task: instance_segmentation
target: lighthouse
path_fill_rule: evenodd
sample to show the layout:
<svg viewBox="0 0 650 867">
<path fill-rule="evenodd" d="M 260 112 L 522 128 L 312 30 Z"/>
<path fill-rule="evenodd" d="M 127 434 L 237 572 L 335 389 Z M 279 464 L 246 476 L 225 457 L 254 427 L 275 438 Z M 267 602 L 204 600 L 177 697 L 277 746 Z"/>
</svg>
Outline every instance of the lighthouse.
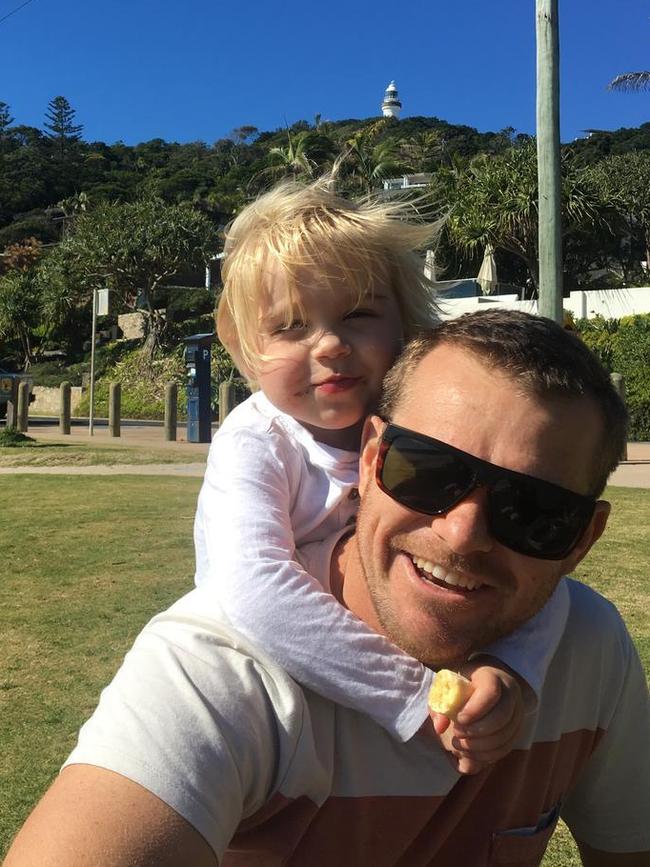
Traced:
<svg viewBox="0 0 650 867">
<path fill-rule="evenodd" d="M 382 111 L 384 117 L 393 117 L 399 119 L 399 116 L 402 105 L 398 95 L 397 89 L 394 80 L 392 80 L 386 89 L 381 107 Z"/>
</svg>

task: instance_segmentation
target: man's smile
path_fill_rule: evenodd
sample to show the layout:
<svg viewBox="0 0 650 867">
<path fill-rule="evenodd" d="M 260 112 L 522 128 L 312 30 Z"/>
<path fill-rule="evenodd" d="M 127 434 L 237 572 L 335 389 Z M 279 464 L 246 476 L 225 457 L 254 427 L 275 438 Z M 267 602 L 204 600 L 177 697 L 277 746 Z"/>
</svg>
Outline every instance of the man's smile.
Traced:
<svg viewBox="0 0 650 867">
<path fill-rule="evenodd" d="M 464 576 L 457 572 L 446 568 L 439 564 L 415 556 L 411 556 L 412 561 L 421 577 L 429 583 L 435 584 L 438 586 L 445 586 L 469 591 L 473 591 L 482 587 L 483 583 Z"/>
</svg>

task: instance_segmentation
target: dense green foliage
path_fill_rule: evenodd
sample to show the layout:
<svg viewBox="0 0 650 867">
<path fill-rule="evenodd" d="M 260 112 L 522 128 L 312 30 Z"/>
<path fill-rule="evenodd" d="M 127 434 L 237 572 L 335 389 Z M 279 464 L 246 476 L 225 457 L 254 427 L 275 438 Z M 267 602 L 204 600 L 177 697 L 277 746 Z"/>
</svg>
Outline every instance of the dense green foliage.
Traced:
<svg viewBox="0 0 650 867">
<path fill-rule="evenodd" d="M 373 118 L 322 123 L 318 115 L 313 123 L 301 120 L 288 129 L 262 133 L 250 126 L 240 128 L 211 145 L 201 142 L 182 144 L 155 139 L 132 146 L 83 141 L 73 108 L 61 95 L 50 102 L 42 130 L 35 127 L 14 125 L 8 104 L 0 102 L 0 247 L 32 235 L 46 242 L 60 240 L 63 229 L 74 221 L 74 210 L 66 201 L 83 191 L 92 207 L 102 201 L 126 202 L 154 194 L 169 203 L 190 202 L 218 225 L 226 223 L 248 198 L 281 174 L 317 173 L 331 166 L 333 158 L 351 148 L 360 138 L 373 149 L 392 153 L 385 165 L 415 171 L 434 171 L 457 160 L 468 160 L 480 154 L 496 155 L 529 138 L 511 129 L 482 133 L 467 125 L 452 125 L 436 117 L 412 117 L 401 120 Z M 650 122 L 637 129 L 599 132 L 566 146 L 585 166 L 610 155 L 650 149 Z M 348 187 L 355 188 L 359 170 L 352 153 L 348 165 Z"/>
<path fill-rule="evenodd" d="M 178 413 L 180 420 L 185 418 L 187 409 L 186 374 L 183 356 L 183 346 L 179 346 L 168 355 L 160 355 L 152 360 L 142 349 L 132 349 L 126 352 L 120 351 L 121 342 L 106 346 L 98 374 L 95 392 L 95 416 L 108 417 L 108 399 L 111 382 L 121 384 L 121 413 L 123 418 L 152 419 L 164 419 L 165 388 L 168 383 L 175 382 L 178 386 Z M 218 342 L 212 346 L 211 363 L 212 393 L 211 404 L 216 418 L 218 410 L 218 387 L 222 381 L 233 381 L 239 401 L 250 394 L 244 381 L 237 376 L 227 352 Z M 89 409 L 89 395 L 86 391 L 77 411 L 81 415 L 87 414 Z"/>
<path fill-rule="evenodd" d="M 630 413 L 630 439 L 636 441 L 650 441 L 650 315 L 638 315 L 623 318 L 619 320 L 606 320 L 601 317 L 590 320 L 582 320 L 576 323 L 577 330 L 584 341 L 598 356 L 609 371 L 622 374 L 625 380 L 626 399 Z"/>
</svg>

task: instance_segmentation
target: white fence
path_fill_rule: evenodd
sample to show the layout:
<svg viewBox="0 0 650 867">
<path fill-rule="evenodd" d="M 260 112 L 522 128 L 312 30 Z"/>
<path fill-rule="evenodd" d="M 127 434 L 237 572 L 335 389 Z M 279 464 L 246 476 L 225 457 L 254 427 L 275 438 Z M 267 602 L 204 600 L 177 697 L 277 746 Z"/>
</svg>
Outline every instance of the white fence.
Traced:
<svg viewBox="0 0 650 867">
<path fill-rule="evenodd" d="M 571 292 L 569 297 L 562 300 L 564 309 L 571 312 L 576 319 L 589 319 L 599 315 L 607 319 L 615 319 L 634 314 L 650 313 L 650 287 L 584 291 Z M 494 295 L 465 298 L 438 298 L 442 318 L 448 319 L 479 309 L 489 309 L 498 305 L 510 309 L 518 309 L 533 313 L 537 313 L 537 301 L 519 301 L 517 295 Z"/>
</svg>

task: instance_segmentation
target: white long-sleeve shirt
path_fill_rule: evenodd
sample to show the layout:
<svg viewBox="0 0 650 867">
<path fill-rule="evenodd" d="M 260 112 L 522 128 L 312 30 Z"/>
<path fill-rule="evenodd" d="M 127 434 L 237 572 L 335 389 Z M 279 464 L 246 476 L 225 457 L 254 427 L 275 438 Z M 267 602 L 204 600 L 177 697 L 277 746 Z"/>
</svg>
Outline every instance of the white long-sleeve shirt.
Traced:
<svg viewBox="0 0 650 867">
<path fill-rule="evenodd" d="M 428 717 L 427 698 L 433 672 L 376 633 L 336 601 L 326 583 L 310 575 L 296 559 L 296 548 L 324 539 L 354 520 L 357 508 L 358 453 L 322 445 L 294 419 L 276 409 L 260 391 L 238 406 L 228 417 L 212 441 L 195 520 L 196 584 L 211 589 L 233 626 L 264 649 L 300 683 L 337 703 L 365 713 L 403 742 L 411 738 Z M 514 636 L 490 646 L 488 651 L 522 675 L 537 694 L 565 624 L 568 608 L 566 591 L 561 583 L 545 607 Z"/>
</svg>

